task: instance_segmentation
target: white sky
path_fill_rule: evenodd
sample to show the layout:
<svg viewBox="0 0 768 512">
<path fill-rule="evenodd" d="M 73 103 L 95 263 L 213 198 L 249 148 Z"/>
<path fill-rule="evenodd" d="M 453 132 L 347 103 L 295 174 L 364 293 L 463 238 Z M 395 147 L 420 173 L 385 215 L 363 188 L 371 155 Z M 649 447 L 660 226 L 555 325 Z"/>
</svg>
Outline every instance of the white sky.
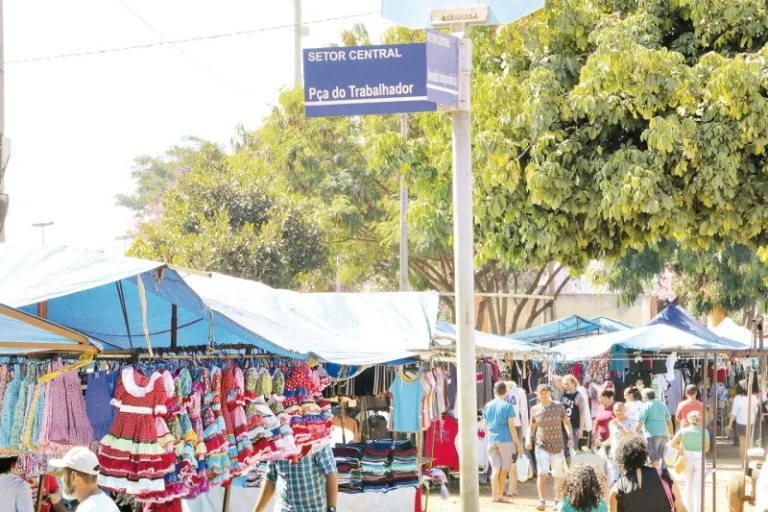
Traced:
<svg viewBox="0 0 768 512">
<path fill-rule="evenodd" d="M 115 239 L 132 228 L 132 213 L 115 205 L 115 195 L 134 190 L 130 175 L 133 158 L 140 154 L 157 155 L 189 134 L 228 145 L 238 122 L 254 129 L 277 97 L 278 89 L 293 82 L 293 28 L 284 28 L 247 35 L 180 44 L 181 48 L 221 78 L 215 77 L 170 46 L 33 62 L 13 62 L 38 57 L 158 42 L 163 40 L 132 14 L 119 0 L 4 0 L 6 135 L 12 139 L 11 161 L 6 174 L 6 191 L 12 198 L 5 231 L 9 242 L 40 243 L 40 230 L 31 226 L 33 222 L 55 221 L 55 225 L 46 229 L 46 242 L 121 252 L 125 243 Z M 121 0 L 170 40 L 291 24 L 293 20 L 292 0 Z M 380 0 L 303 0 L 303 22 L 380 11 Z M 303 47 L 319 47 L 338 40 L 338 34 L 358 21 L 365 24 L 376 41 L 385 22 L 376 14 L 310 25 Z"/>
</svg>

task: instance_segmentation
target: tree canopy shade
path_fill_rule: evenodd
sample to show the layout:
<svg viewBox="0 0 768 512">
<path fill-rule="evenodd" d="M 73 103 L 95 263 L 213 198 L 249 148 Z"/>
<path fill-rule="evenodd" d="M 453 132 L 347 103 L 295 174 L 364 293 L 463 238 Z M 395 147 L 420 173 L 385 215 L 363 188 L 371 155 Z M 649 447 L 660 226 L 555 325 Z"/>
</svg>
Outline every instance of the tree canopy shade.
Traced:
<svg viewBox="0 0 768 512">
<path fill-rule="evenodd" d="M 740 271 L 743 256 L 768 245 L 768 159 L 764 151 L 768 141 L 768 14 L 764 1 L 752 0 L 550 0 L 546 8 L 512 25 L 472 29 L 475 69 L 473 76 L 473 160 L 477 291 L 558 294 L 561 289 L 549 290 L 559 272 L 581 273 L 590 260 L 615 261 L 671 244 L 681 258 L 681 268 L 694 268 L 718 282 Z M 245 276 L 237 268 L 256 257 L 255 247 L 281 250 L 278 222 L 260 221 L 262 212 L 285 211 L 277 198 L 286 197 L 308 210 L 320 236 L 298 221 L 302 256 L 270 257 L 260 265 L 268 275 L 245 274 L 281 286 L 297 276 L 327 288 L 337 270 L 351 287 L 392 287 L 396 281 L 398 177 L 403 176 L 410 190 L 409 229 L 411 283 L 453 292 L 450 122 L 447 113 L 410 115 L 408 140 L 400 136 L 398 116 L 305 120 L 300 91 L 286 91 L 259 129 L 241 135 L 226 168 L 242 170 L 235 179 L 220 171 L 219 178 L 244 180 L 252 189 L 264 206 L 257 211 L 237 205 L 215 213 L 180 190 L 167 196 L 167 228 L 162 234 L 142 235 L 136 248 L 153 247 L 154 255 L 188 244 L 184 262 Z M 483 300 L 478 322 L 488 316 L 492 331 L 502 334 L 530 324 L 547 308 L 552 299 L 521 299 L 512 307 L 505 298 Z M 699 312 L 721 301 L 739 305 L 746 300 L 730 293 L 708 292 L 694 311 Z M 384 37 L 389 42 L 421 40 L 424 34 L 394 27 Z M 726 267 L 702 270 L 702 249 L 724 255 Z M 343 35 L 344 44 L 367 42 L 367 33 L 359 27 Z M 243 232 L 236 212 L 252 214 L 253 235 Z M 536 303 L 527 318 L 520 317 L 532 300 Z M 203 241 L 216 238 L 215 253 Z M 273 271 L 280 283 L 268 280 Z M 198 191 L 188 183 L 182 190 Z"/>
<path fill-rule="evenodd" d="M 172 189 L 164 196 L 162 217 L 158 224 L 144 223 L 129 254 L 199 269 L 224 272 L 240 277 L 262 281 L 274 286 L 294 287 L 300 275 L 320 267 L 325 261 L 325 248 L 321 241 L 319 227 L 299 201 L 288 196 L 272 193 L 269 182 L 253 171 L 247 164 L 225 154 L 215 146 L 206 143 L 200 150 L 197 164 L 186 174 L 180 178 Z"/>
</svg>

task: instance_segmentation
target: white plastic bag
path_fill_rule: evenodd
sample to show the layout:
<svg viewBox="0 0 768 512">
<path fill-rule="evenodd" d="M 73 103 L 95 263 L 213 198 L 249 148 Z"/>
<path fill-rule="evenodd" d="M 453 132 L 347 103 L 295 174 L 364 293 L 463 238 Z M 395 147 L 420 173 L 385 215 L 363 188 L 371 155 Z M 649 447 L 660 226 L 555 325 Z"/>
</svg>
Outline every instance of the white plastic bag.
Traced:
<svg viewBox="0 0 768 512">
<path fill-rule="evenodd" d="M 518 482 L 525 482 L 533 476 L 533 472 L 529 459 L 524 455 L 522 455 L 517 458 L 516 467 L 518 479 Z"/>
</svg>

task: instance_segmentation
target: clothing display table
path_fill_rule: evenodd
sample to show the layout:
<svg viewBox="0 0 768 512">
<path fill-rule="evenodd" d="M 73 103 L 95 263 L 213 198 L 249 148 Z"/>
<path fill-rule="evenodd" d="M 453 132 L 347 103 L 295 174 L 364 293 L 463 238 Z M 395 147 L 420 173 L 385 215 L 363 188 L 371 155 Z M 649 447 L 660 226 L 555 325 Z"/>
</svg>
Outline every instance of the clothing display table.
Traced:
<svg viewBox="0 0 768 512">
<path fill-rule="evenodd" d="M 416 487 L 409 487 L 390 490 L 386 492 L 368 492 L 353 494 L 339 493 L 337 507 L 339 511 L 348 512 L 403 512 L 415 510 L 416 494 Z M 192 500 L 183 500 L 182 505 L 183 512 L 218 512 L 222 511 L 224 499 L 224 489 L 220 487 L 214 487 L 207 493 L 203 494 Z M 230 512 L 252 512 L 258 497 L 259 489 L 255 488 L 232 487 L 230 499 Z M 272 502 L 267 508 L 267 512 L 272 512 L 274 506 Z"/>
</svg>

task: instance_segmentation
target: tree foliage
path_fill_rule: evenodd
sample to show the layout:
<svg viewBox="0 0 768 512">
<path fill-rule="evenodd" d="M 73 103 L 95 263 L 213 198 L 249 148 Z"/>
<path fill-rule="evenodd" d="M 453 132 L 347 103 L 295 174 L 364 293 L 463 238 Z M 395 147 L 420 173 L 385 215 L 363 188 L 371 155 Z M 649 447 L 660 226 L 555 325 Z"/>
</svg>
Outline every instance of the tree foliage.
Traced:
<svg viewBox="0 0 768 512">
<path fill-rule="evenodd" d="M 747 310 L 768 293 L 768 266 L 759 260 L 754 250 L 743 245 L 728 243 L 720 249 L 699 250 L 682 248 L 669 240 L 640 251 L 631 250 L 622 258 L 604 266 L 596 274 L 597 281 L 619 291 L 624 302 L 631 303 L 639 294 L 651 290 L 658 276 L 665 273 L 671 274 L 673 291 L 678 302 L 682 302 L 696 314 L 703 315 L 711 313 L 716 309 L 731 312 Z"/>
<path fill-rule="evenodd" d="M 196 163 L 165 195 L 163 201 L 163 213 L 159 224 L 144 223 L 140 228 L 138 236 L 130 252 L 134 256 L 159 259 L 180 265 L 198 269 L 221 272 L 240 277 L 257 280 L 273 286 L 291 288 L 297 286 L 297 279 L 325 264 L 325 248 L 322 243 L 319 227 L 300 202 L 288 196 L 275 194 L 271 188 L 271 183 L 212 144 L 204 144 L 196 154 Z"/>
<path fill-rule="evenodd" d="M 647 269 L 674 266 L 691 279 L 689 288 L 741 276 L 752 283 L 752 272 L 743 272 L 755 250 L 768 245 L 768 156 L 768 64 L 766 50 L 768 15 L 764 1 L 751 0 L 550 0 L 544 10 L 508 26 L 473 29 L 472 109 L 476 275 L 477 291 L 547 293 L 559 272 L 580 273 L 590 260 L 627 261 L 638 276 L 621 277 L 632 287 Z M 301 199 L 321 227 L 326 263 L 311 276 L 316 287 L 327 286 L 340 261 L 343 280 L 357 287 L 394 285 L 398 236 L 398 179 L 401 175 L 410 189 L 409 211 L 411 283 L 453 292 L 451 168 L 451 130 L 449 113 L 410 115 L 408 140 L 399 135 L 399 116 L 321 119 L 305 119 L 300 91 L 287 91 L 261 127 L 241 138 L 231 161 L 270 182 L 269 189 Z M 533 313 L 521 324 L 520 316 L 532 299 L 520 299 L 512 309 L 505 298 L 483 300 L 481 314 L 488 312 L 494 332 L 506 332 L 530 323 L 548 307 L 549 300 L 534 300 Z M 747 300 L 713 288 L 696 308 L 704 310 L 717 303 L 736 305 Z M 385 35 L 386 42 L 423 40 L 423 33 L 394 28 Z M 367 43 L 368 34 L 358 26 L 342 35 L 344 44 Z M 672 261 L 659 249 L 668 244 L 674 251 Z"/>
</svg>

